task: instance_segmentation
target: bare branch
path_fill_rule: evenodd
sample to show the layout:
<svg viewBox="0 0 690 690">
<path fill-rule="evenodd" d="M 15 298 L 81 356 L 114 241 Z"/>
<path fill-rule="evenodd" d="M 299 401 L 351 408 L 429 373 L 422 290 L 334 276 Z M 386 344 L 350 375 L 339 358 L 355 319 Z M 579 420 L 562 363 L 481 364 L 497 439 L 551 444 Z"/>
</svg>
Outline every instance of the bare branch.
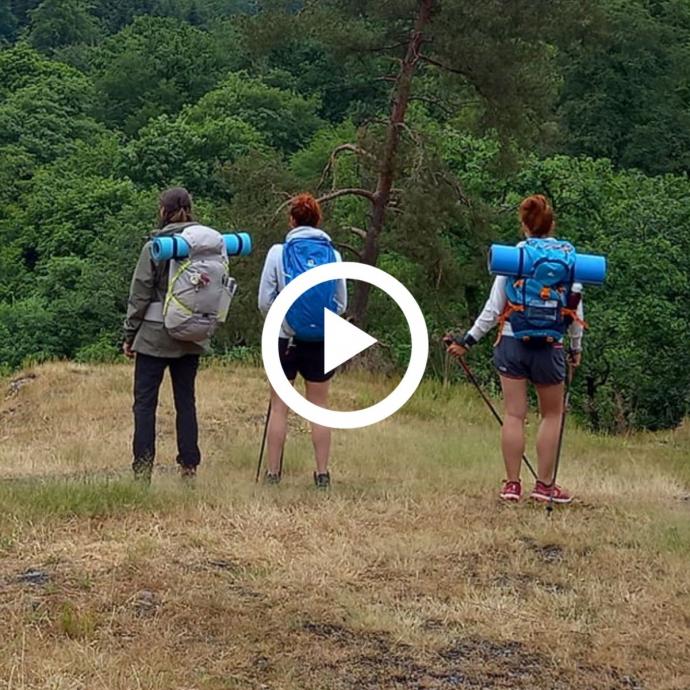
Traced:
<svg viewBox="0 0 690 690">
<path fill-rule="evenodd" d="M 357 196 L 369 200 L 372 204 L 376 202 L 376 197 L 375 193 L 365 189 L 357 188 L 347 188 L 345 189 L 335 190 L 325 195 L 318 199 L 320 204 L 324 204 L 339 198 L 347 196 Z"/>
<path fill-rule="evenodd" d="M 453 189 L 453 190 L 457 195 L 460 202 L 465 206 L 472 209 L 472 202 L 465 192 L 459 180 L 453 175 L 446 172 L 442 172 L 440 173 L 435 173 L 433 177 L 436 184 L 443 182 Z"/>
<path fill-rule="evenodd" d="M 362 258 L 362 254 L 360 250 L 351 245 L 346 243 L 334 242 L 333 244 L 339 249 L 350 252 L 354 255 L 361 260 Z"/>
<path fill-rule="evenodd" d="M 420 55 L 419 59 L 431 65 L 438 67 L 443 70 L 463 76 L 467 77 L 466 72 L 457 68 L 447 65 L 425 55 Z"/>
<path fill-rule="evenodd" d="M 364 240 L 366 240 L 368 234 L 367 231 L 357 227 L 352 226 L 348 228 L 346 228 L 352 233 Z"/>
<path fill-rule="evenodd" d="M 444 102 L 437 98 L 430 96 L 424 96 L 420 95 L 411 97 L 409 101 L 416 101 L 425 103 L 434 107 L 437 107 L 447 115 L 451 116 L 455 114 L 460 110 L 466 107 L 480 104 L 481 101 L 477 99 L 473 99 L 457 102 Z"/>
<path fill-rule="evenodd" d="M 368 52 L 381 52 L 392 51 L 401 48 L 405 48 L 407 45 L 407 40 L 396 44 L 384 46 L 375 47 L 367 48 Z"/>
<path fill-rule="evenodd" d="M 335 190 L 325 195 L 318 199 L 319 204 L 324 204 L 341 197 L 350 196 L 355 196 L 367 199 L 369 201 L 374 204 L 376 200 L 376 195 L 375 193 L 365 189 L 355 188 L 347 188 L 345 189 Z M 273 218 L 274 221 L 290 204 L 294 197 L 291 197 L 277 208 Z"/>
<path fill-rule="evenodd" d="M 329 161 L 322 174 L 322 176 L 316 189 L 321 189 L 325 183 L 327 177 L 331 174 L 334 169 L 337 157 L 342 153 L 347 152 L 351 152 L 358 156 L 366 156 L 372 158 L 374 157 L 370 153 L 358 146 L 353 144 L 344 144 L 337 147 L 331 154 Z"/>
</svg>

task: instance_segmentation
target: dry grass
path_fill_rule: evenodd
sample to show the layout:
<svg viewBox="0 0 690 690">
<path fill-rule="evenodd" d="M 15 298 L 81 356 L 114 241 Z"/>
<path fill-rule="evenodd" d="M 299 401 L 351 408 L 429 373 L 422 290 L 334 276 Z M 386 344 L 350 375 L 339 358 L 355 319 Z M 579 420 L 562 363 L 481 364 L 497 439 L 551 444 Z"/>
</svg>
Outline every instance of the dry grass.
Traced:
<svg viewBox="0 0 690 690">
<path fill-rule="evenodd" d="M 498 506 L 493 496 L 501 473 L 495 428 L 471 390 L 446 391 L 427 384 L 403 413 L 374 429 L 336 434 L 334 472 L 337 483 L 331 496 L 319 496 L 309 487 L 310 451 L 306 426 L 295 420 L 287 456 L 288 478 L 279 491 L 256 488 L 252 481 L 266 401 L 266 387 L 259 371 L 236 368 L 204 370 L 199 392 L 206 465 L 195 490 L 180 488 L 171 470 L 173 421 L 169 392 L 163 396 L 159 474 L 151 491 L 143 491 L 128 481 L 131 371 L 126 367 L 99 368 L 55 364 L 35 370 L 37 377 L 0 405 L 0 689 L 155 690 L 453 688 L 575 688 L 683 690 L 690 688 L 690 507 L 689 431 L 606 440 L 575 430 L 569 436 L 562 479 L 582 497 L 580 504 L 547 519 L 542 509 Z M 337 404 L 348 409 L 383 394 L 391 384 L 353 378 L 337 383 Z"/>
</svg>

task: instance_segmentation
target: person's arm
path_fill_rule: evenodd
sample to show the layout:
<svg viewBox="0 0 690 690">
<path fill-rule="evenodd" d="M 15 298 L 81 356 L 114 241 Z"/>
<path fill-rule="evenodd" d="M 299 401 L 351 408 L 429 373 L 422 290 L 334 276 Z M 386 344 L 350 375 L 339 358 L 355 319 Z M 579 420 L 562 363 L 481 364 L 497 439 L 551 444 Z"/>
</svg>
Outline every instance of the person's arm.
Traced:
<svg viewBox="0 0 690 690">
<path fill-rule="evenodd" d="M 138 332 L 144 320 L 149 307 L 155 297 L 155 269 L 150 255 L 151 243 L 149 242 L 143 248 L 133 275 L 128 302 L 127 314 L 124 326 L 125 345 L 131 347 Z"/>
<path fill-rule="evenodd" d="M 570 326 L 568 330 L 570 358 L 572 364 L 577 367 L 581 364 L 582 358 L 585 316 L 584 305 L 583 299 L 581 297 L 577 309 L 577 317 Z"/>
<path fill-rule="evenodd" d="M 468 337 L 473 341 L 470 345 L 476 344 L 492 330 L 499 322 L 500 318 L 504 312 L 507 304 L 506 288 L 507 280 L 506 276 L 499 276 L 495 280 L 488 300 L 482 312 L 468 333 Z"/>
<path fill-rule="evenodd" d="M 343 315 L 346 311 L 348 306 L 348 299 L 347 284 L 346 280 L 339 280 L 337 284 L 337 289 L 335 297 L 338 307 L 337 312 L 339 316 Z M 337 261 L 342 263 L 342 256 L 336 251 Z"/>
<path fill-rule="evenodd" d="M 268 253 L 264 266 L 261 278 L 258 297 L 258 307 L 263 316 L 267 315 L 276 299 L 280 291 L 279 271 L 282 271 L 282 245 L 276 245 Z"/>
<path fill-rule="evenodd" d="M 462 338 L 448 339 L 449 347 L 448 352 L 455 357 L 462 357 L 497 325 L 507 305 L 506 286 L 508 279 L 504 276 L 499 276 L 495 280 L 488 300 L 482 312 L 472 327 Z"/>
</svg>

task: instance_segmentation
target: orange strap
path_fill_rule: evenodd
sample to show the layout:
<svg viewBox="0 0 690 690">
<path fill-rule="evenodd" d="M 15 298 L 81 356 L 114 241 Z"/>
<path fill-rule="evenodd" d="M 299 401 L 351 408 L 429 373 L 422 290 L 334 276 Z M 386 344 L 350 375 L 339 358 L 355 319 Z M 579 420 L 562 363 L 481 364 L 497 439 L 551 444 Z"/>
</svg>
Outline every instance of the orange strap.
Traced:
<svg viewBox="0 0 690 690">
<path fill-rule="evenodd" d="M 508 302 L 498 321 L 499 327 L 498 336 L 496 342 L 494 343 L 494 347 L 498 346 L 502 340 L 505 324 L 514 312 L 525 312 L 525 307 L 521 305 L 516 305 L 510 302 Z"/>
<path fill-rule="evenodd" d="M 586 330 L 588 330 L 590 325 L 585 321 L 578 315 L 577 310 L 565 308 L 563 308 L 561 314 L 566 318 L 570 318 L 581 326 Z"/>
</svg>

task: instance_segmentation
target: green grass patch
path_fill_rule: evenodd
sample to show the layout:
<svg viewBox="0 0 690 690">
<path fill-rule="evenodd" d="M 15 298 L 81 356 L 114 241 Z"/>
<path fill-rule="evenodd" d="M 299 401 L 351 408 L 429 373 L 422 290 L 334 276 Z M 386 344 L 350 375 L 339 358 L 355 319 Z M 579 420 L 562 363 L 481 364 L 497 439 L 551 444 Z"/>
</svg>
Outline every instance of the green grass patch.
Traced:
<svg viewBox="0 0 690 690">
<path fill-rule="evenodd" d="M 36 518 L 103 517 L 141 510 L 156 511 L 169 509 L 191 498 L 181 490 L 145 487 L 131 480 L 91 479 L 57 480 L 27 480 L 13 481 L 0 484 L 0 510 L 3 514 L 20 518 Z"/>
</svg>

